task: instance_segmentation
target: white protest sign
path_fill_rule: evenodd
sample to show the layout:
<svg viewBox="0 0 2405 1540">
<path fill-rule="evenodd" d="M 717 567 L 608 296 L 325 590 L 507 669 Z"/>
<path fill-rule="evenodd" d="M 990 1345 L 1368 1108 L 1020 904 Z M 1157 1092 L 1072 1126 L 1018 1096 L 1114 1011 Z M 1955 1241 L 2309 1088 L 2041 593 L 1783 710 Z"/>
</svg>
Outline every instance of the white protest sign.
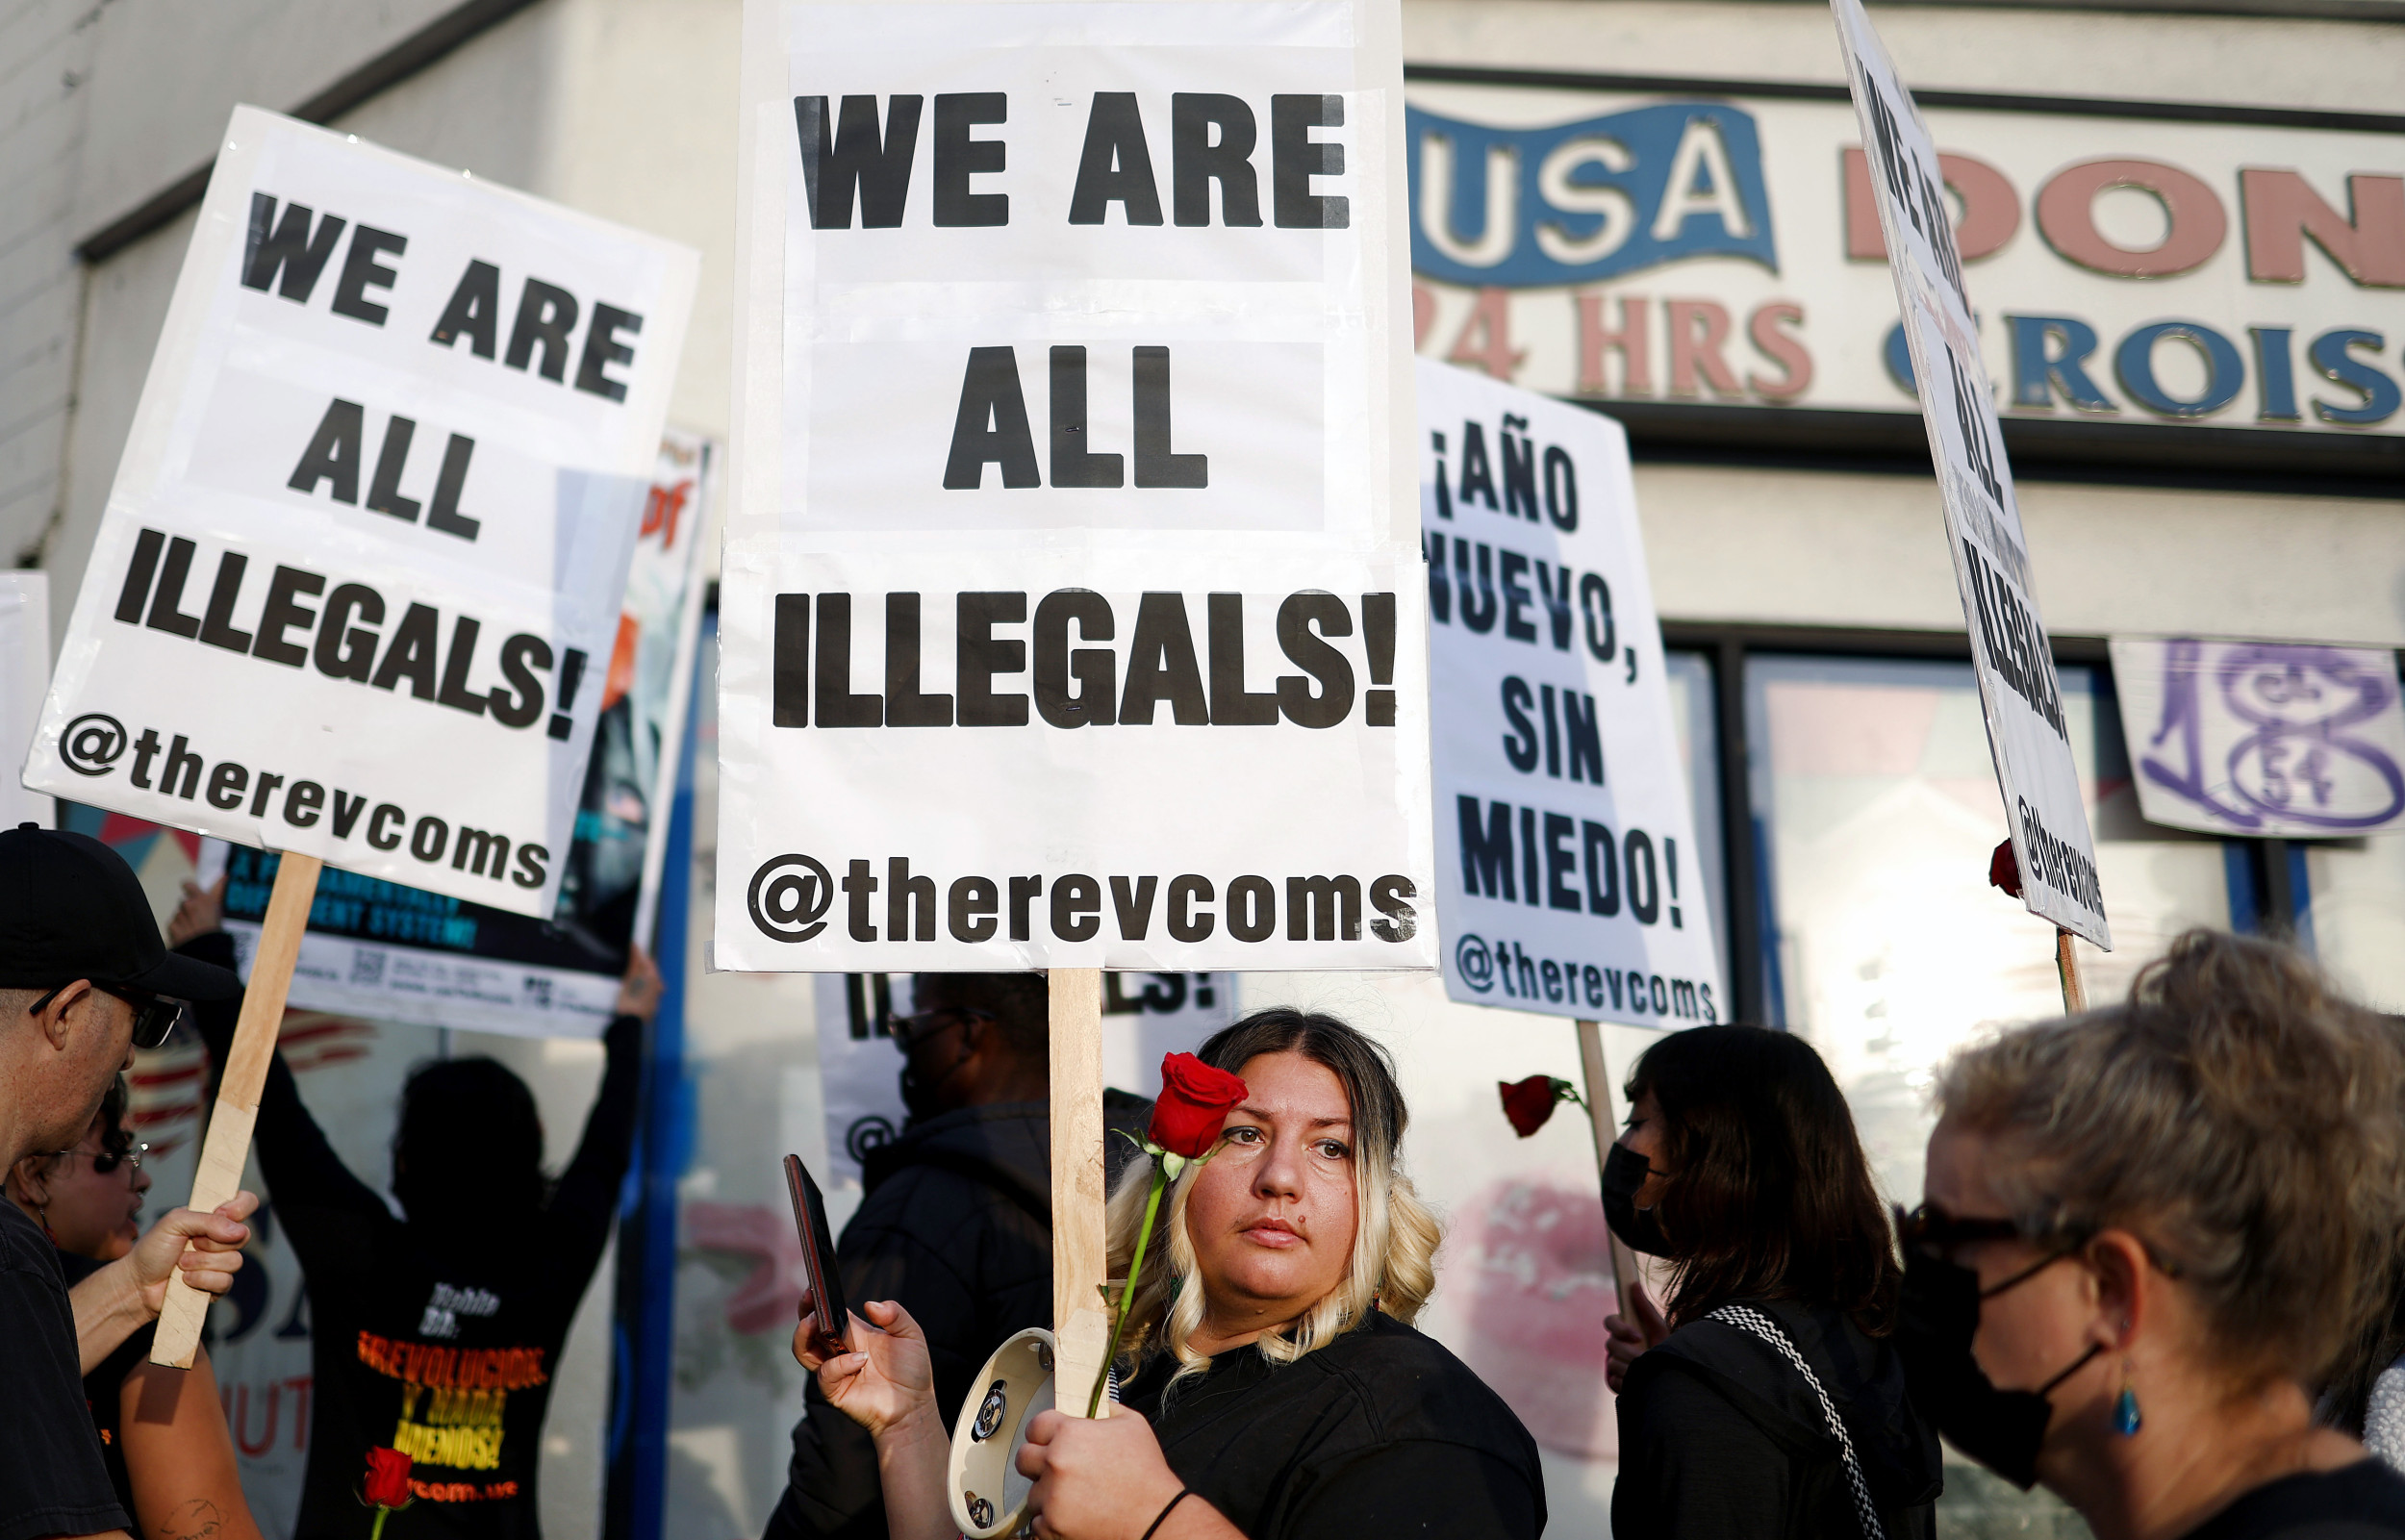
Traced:
<svg viewBox="0 0 2405 1540">
<path fill-rule="evenodd" d="M 753 0 L 747 10 L 743 238 L 748 254 L 722 612 L 720 967 L 784 971 L 1370 969 L 1432 967 L 1423 619 L 1404 437 L 1411 431 L 1397 6 L 1392 2 L 807 5 Z"/>
<path fill-rule="evenodd" d="M 825 1111 L 828 1170 L 821 1175 L 829 1189 L 861 1181 L 863 1161 L 871 1150 L 898 1137 L 910 1118 L 899 1086 L 904 1059 L 892 1033 L 893 1021 L 914 1009 L 908 975 L 822 974 L 815 982 L 818 1052 Z M 1160 1093 L 1160 1060 L 1170 1052 L 1192 1052 L 1234 1017 L 1233 980 L 1224 973 L 1113 973 L 1106 976 L 1101 1022 L 1102 1085 L 1152 1099 Z"/>
<path fill-rule="evenodd" d="M 39 570 L 0 572 L 0 764 L 20 766 L 37 727 L 49 674 L 48 576 Z M 13 828 L 30 820 L 47 828 L 57 821 L 54 799 L 21 788 L 13 776 L 0 778 L 0 828 Z"/>
<path fill-rule="evenodd" d="M 2401 703 L 2396 655 L 2389 649 L 2183 638 L 2115 638 L 2111 643 L 2116 694 L 2142 815 L 2155 823 L 2228 836 L 2297 838 L 2355 838 L 2405 825 L 2405 703 Z"/>
<path fill-rule="evenodd" d="M 234 111 L 96 540 L 25 776 L 29 787 L 248 846 L 311 854 L 350 871 L 531 916 L 551 915 L 694 288 L 698 258 L 686 248 L 252 108 Z"/>
<path fill-rule="evenodd" d="M 1440 927 L 1447 992 L 1454 1000 L 1645 1026 L 1723 1021 L 1726 1008 L 1637 517 L 1625 432 L 1611 419 L 1456 368 L 1423 361 L 1419 377 L 1423 525 L 1430 619 L 1430 688 Z"/>
<path fill-rule="evenodd" d="M 1966 292 L 1935 143 L 1858 0 L 1831 0 L 1864 144 L 1922 414 L 1942 494 L 1950 555 L 1957 571 L 1988 737 L 2028 909 L 2109 950 L 2111 938 L 2056 669 L 2036 601 L 2013 479 Z"/>
</svg>

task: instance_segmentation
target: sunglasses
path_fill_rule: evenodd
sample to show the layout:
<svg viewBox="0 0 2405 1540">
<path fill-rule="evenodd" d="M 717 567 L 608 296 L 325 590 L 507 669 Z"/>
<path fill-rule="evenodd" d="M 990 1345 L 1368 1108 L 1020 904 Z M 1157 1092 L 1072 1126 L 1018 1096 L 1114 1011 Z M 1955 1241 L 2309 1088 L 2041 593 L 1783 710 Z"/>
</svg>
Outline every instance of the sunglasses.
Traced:
<svg viewBox="0 0 2405 1540">
<path fill-rule="evenodd" d="M 2016 1223 L 2008 1219 L 1964 1218 L 1952 1215 L 1935 1204 L 1925 1202 L 1909 1212 L 1896 1204 L 1892 1210 L 1899 1243 L 1903 1246 L 1939 1254 L 1959 1246 L 1988 1240 L 2021 1238 L 2024 1232 Z"/>
<path fill-rule="evenodd" d="M 132 1042 L 137 1049 L 154 1049 L 164 1045 L 182 1017 L 186 1007 L 184 1002 L 127 986 L 93 984 L 93 989 L 124 1001 L 134 1010 L 135 1019 Z M 38 1015 L 69 985 L 62 985 L 43 995 L 27 1008 L 30 1014 Z"/>
<path fill-rule="evenodd" d="M 912 1015 L 893 1018 L 891 1035 L 899 1050 L 906 1055 L 932 1038 L 954 1021 L 977 1021 L 992 1022 L 997 1020 L 991 1012 L 975 1008 L 940 1007 Z"/>
</svg>

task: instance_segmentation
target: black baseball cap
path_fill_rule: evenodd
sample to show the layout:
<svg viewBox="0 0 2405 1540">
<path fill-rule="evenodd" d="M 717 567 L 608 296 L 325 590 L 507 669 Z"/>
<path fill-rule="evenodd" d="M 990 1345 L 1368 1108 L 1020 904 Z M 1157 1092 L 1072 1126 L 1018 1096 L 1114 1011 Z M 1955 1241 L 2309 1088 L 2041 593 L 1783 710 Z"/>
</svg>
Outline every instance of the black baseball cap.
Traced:
<svg viewBox="0 0 2405 1540">
<path fill-rule="evenodd" d="M 49 989 L 85 978 L 101 987 L 123 986 L 184 1001 L 215 1001 L 234 997 L 242 986 L 232 971 L 170 953 L 163 942 L 146 895 L 125 858 L 98 840 L 76 832 L 47 830 L 31 821 L 0 834 L 0 988 Z"/>
</svg>

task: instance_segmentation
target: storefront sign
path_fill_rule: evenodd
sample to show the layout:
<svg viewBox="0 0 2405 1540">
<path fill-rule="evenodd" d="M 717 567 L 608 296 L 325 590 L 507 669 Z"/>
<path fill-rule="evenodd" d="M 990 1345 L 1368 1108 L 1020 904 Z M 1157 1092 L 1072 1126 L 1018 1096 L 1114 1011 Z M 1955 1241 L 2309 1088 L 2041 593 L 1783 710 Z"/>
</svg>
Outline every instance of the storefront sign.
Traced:
<svg viewBox="0 0 2405 1540">
<path fill-rule="evenodd" d="M 1841 97 L 1694 93 L 1416 81 L 1407 123 L 1418 349 L 1549 394 L 1647 403 L 1901 413 L 1912 410 L 1911 364 L 1881 266 L 1885 252 L 1862 134 Z M 2008 421 L 2213 426 L 2292 436 L 2400 435 L 2405 422 L 2405 133 L 2043 111 L 2025 111 L 1947 107 L 1928 111 L 1946 207 L 1956 226 L 1996 400 Z"/>
<path fill-rule="evenodd" d="M 553 912 L 632 551 L 649 485 L 698 262 L 690 250 L 255 109 L 237 108 L 218 157 L 70 625 L 25 777 L 30 787 L 250 846 L 302 851 L 347 871 L 530 916 Z"/>
<path fill-rule="evenodd" d="M 1693 1024 L 1723 1021 L 1727 1005 L 1705 907 L 1704 882 L 1637 519 L 1624 432 L 1610 419 L 1442 366 L 1423 363 L 1419 378 L 1423 532 L 1428 578 L 1440 931 L 1448 995 L 1464 1002 L 1648 1025 Z"/>
<path fill-rule="evenodd" d="M 598 723 L 556 911 L 542 921 L 418 889 L 338 871 L 322 873 L 290 992 L 291 1005 L 394 1021 L 537 1036 L 597 1036 L 607 1024 L 633 940 L 648 945 L 689 701 L 701 600 L 698 568 L 712 511 L 712 445 L 700 436 L 671 429 L 665 439 L 641 523 L 617 637 L 601 685 Z M 227 873 L 226 919 L 246 969 L 272 884 L 276 857 L 213 841 L 202 856 L 200 881 Z"/>
<path fill-rule="evenodd" d="M 1410 424 L 1397 12 L 1390 0 L 1243 4 L 825 7 L 757 0 L 747 10 L 744 236 L 750 253 L 722 608 L 718 964 L 742 970 L 876 972 L 1066 966 L 1147 970 L 1431 967 L 1423 619 L 1408 466 L 1392 452 Z"/>
<path fill-rule="evenodd" d="M 1982 384 L 1987 378 L 1957 244 L 1940 185 L 1939 157 L 1859 0 L 1831 0 L 1865 141 L 1871 144 L 1870 178 L 1944 507 L 1947 543 L 1962 593 L 1989 744 L 2029 909 L 2110 950 L 2111 939 L 2058 676 L 2031 581 L 2026 543 L 1994 405 Z"/>
<path fill-rule="evenodd" d="M 2385 649 L 2193 639 L 2115 638 L 2111 643 L 2115 685 L 2141 810 L 2149 822 L 2222 835 L 2294 838 L 2355 838 L 2405 824 L 2405 722 L 2395 653 Z"/>
</svg>

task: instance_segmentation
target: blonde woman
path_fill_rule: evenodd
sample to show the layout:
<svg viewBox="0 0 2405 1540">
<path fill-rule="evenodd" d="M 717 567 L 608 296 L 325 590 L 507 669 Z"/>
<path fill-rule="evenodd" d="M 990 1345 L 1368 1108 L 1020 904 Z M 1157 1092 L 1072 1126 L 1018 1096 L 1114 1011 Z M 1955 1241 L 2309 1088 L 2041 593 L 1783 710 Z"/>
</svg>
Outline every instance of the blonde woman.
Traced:
<svg viewBox="0 0 2405 1540">
<path fill-rule="evenodd" d="M 2275 1536 L 2365 1540 L 2405 1536 L 2405 1480 L 2314 1417 L 2316 1396 L 2383 1311 L 2405 1217 L 2405 1070 L 2392 1035 L 2285 947 L 2194 930 L 2141 973 L 2126 1004 L 2019 1029 L 1958 1056 L 1941 1076 L 1922 1209 L 1901 1220 L 1907 1267 L 1899 1345 L 1915 1404 L 1962 1450 L 2025 1486 L 2040 1481 L 2079 1510 L 2101 1540 L 2266 1540 Z"/>
<path fill-rule="evenodd" d="M 1127 1327 L 1123 1405 L 1097 1423 L 1046 1412 L 1031 1426 L 1020 1469 L 1035 1480 L 1036 1534 L 1071 1540 L 1200 1540 L 1401 1533 L 1469 1540 L 1526 1540 L 1541 1532 L 1546 1515 L 1537 1451 L 1512 1412 L 1453 1354 L 1410 1326 L 1431 1289 L 1439 1227 L 1398 1167 L 1406 1112 L 1384 1050 L 1349 1025 L 1327 1016 L 1277 1009 L 1252 1015 L 1206 1042 L 1199 1057 L 1244 1079 L 1248 1095 L 1225 1119 L 1218 1147 L 1172 1187 L 1159 1239 L 1149 1250 Z M 924 1347 L 908 1316 L 891 1303 L 873 1303 L 849 1339 L 858 1351 L 823 1361 L 808 1350 L 810 1319 L 796 1335 L 797 1358 L 818 1374 L 827 1400 L 874 1435 L 892 1533 L 899 1540 L 951 1536 L 943 1478 L 949 1435 L 935 1412 Z M 1131 1166 L 1111 1204 L 1111 1256 L 1123 1274 L 1141 1226 L 1149 1163 Z"/>
</svg>

